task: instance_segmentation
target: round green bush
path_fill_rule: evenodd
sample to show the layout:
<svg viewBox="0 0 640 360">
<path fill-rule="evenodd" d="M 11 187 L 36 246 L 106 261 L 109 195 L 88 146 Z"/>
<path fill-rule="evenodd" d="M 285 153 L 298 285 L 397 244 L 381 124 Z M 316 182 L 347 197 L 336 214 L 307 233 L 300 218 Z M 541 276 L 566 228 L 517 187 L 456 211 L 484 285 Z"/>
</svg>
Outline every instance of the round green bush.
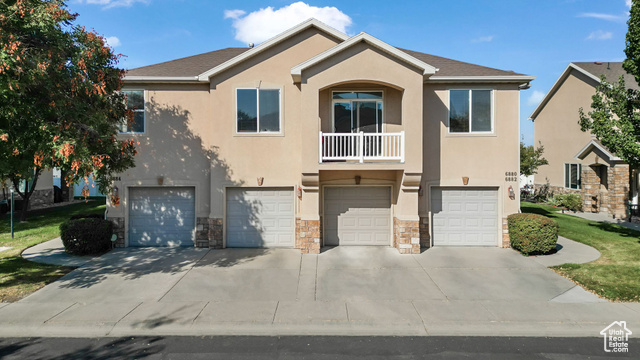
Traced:
<svg viewBox="0 0 640 360">
<path fill-rule="evenodd" d="M 517 213 L 508 216 L 508 228 L 511 247 L 526 255 L 546 254 L 551 252 L 556 249 L 558 234 L 558 225 L 556 221 L 541 215 L 533 214 Z"/>
<path fill-rule="evenodd" d="M 60 232 L 62 241 L 66 252 L 77 255 L 97 255 L 108 251 L 111 247 L 111 238 L 113 231 L 113 222 L 104 219 L 92 218 L 71 219 L 60 225 Z"/>
</svg>

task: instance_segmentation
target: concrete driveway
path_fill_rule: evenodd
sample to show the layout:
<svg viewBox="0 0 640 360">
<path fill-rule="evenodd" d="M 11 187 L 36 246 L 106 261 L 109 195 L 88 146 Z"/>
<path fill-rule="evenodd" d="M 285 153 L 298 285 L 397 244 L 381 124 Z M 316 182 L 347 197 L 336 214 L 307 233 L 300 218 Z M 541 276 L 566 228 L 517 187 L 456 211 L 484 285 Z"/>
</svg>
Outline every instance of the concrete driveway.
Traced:
<svg viewBox="0 0 640 360">
<path fill-rule="evenodd" d="M 438 334 L 494 335 L 583 335 L 598 336 L 598 331 L 613 320 L 626 320 L 630 323 L 640 325 L 640 304 L 616 304 L 604 302 L 540 264 L 509 249 L 489 248 L 434 248 L 417 255 L 399 255 L 396 249 L 379 247 L 337 247 L 323 251 L 320 255 L 301 255 L 298 250 L 228 249 L 224 250 L 151 248 L 141 249 L 119 249 L 100 257 L 17 303 L 0 305 L 0 329 L 27 336 L 54 334 L 81 336 L 160 334 L 390 334 L 413 335 Z"/>
</svg>

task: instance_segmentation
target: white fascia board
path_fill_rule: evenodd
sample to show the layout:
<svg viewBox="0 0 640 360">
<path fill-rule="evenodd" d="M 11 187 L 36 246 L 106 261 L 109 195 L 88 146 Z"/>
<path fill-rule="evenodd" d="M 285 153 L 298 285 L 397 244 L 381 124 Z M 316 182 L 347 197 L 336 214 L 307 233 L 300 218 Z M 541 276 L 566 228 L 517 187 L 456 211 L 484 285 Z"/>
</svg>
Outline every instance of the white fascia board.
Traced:
<svg viewBox="0 0 640 360">
<path fill-rule="evenodd" d="M 521 81 L 528 82 L 533 80 L 537 77 L 525 75 L 515 75 L 493 76 L 440 76 L 434 75 L 427 80 L 430 82 L 523 82 Z"/>
<path fill-rule="evenodd" d="M 200 82 L 208 82 L 210 77 L 262 52 L 279 43 L 311 27 L 315 27 L 343 41 L 348 39 L 348 35 L 345 34 L 325 24 L 314 18 L 308 20 L 272 38 L 245 52 L 209 70 L 197 76 Z"/>
<path fill-rule="evenodd" d="M 177 77 L 163 76 L 125 76 L 123 79 L 124 82 L 142 82 L 165 83 L 183 83 L 198 82 L 198 77 L 196 76 Z"/>
<path fill-rule="evenodd" d="M 424 76 L 429 76 L 436 73 L 438 69 L 380 40 L 366 33 L 363 32 L 335 46 L 292 68 L 291 75 L 295 82 L 300 82 L 302 71 L 329 58 L 342 51 L 362 41 L 364 41 L 380 50 L 401 60 L 422 70 Z"/>
<path fill-rule="evenodd" d="M 572 69 L 580 72 L 592 79 L 600 83 L 601 79 L 581 68 L 573 63 L 569 63 L 569 64 L 542 100 L 534 110 L 531 114 L 528 119 L 534 121 L 544 107 L 569 75 Z"/>
<path fill-rule="evenodd" d="M 594 140 L 592 140 L 581 149 L 575 157 L 576 160 L 582 160 L 591 152 L 594 147 L 599 150 L 608 157 L 610 162 L 619 162 L 624 160 L 614 155 L 605 148 L 600 144 Z"/>
</svg>

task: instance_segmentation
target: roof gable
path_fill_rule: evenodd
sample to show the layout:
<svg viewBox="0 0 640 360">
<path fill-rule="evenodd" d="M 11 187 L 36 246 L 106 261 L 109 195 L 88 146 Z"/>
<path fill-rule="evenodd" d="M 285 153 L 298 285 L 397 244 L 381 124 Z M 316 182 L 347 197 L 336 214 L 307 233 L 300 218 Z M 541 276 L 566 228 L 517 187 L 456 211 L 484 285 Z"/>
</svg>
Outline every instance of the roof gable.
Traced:
<svg viewBox="0 0 640 360">
<path fill-rule="evenodd" d="M 208 70 L 198 75 L 198 81 L 208 81 L 210 77 L 227 69 L 270 48 L 275 45 L 309 28 L 314 27 L 338 39 L 343 41 L 347 39 L 347 35 L 313 18 L 308 20 L 266 41 L 244 53 Z"/>
<path fill-rule="evenodd" d="M 291 69 L 291 75 L 295 82 L 300 82 L 303 71 L 359 43 L 364 42 L 376 48 L 401 61 L 420 69 L 425 77 L 433 75 L 438 69 L 376 38 L 363 32 L 356 35 L 328 50 L 296 66 Z"/>
<path fill-rule="evenodd" d="M 592 140 L 586 144 L 578 153 L 575 157 L 576 160 L 582 160 L 586 158 L 591 152 L 594 152 L 605 160 L 610 163 L 617 162 L 623 162 L 623 160 L 613 154 L 600 143 L 596 140 Z"/>
</svg>

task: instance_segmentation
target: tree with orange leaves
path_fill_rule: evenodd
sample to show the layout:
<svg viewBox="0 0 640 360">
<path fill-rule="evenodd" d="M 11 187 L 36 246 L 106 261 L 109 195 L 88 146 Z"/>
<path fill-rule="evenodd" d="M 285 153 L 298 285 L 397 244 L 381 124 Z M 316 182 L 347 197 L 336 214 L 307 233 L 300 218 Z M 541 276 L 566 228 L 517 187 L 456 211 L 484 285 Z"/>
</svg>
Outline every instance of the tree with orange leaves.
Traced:
<svg viewBox="0 0 640 360">
<path fill-rule="evenodd" d="M 132 122 L 133 114 L 127 110 L 126 99 L 120 92 L 124 71 L 117 67 L 119 57 L 106 45 L 103 37 L 74 23 L 77 15 L 69 12 L 62 0 L 0 0 L 0 182 L 10 181 L 24 202 L 21 220 L 25 220 L 29 199 L 43 170 L 58 168 L 66 175 L 65 181 L 70 185 L 93 175 L 101 192 L 110 193 L 115 175 L 134 166 L 135 142 L 117 135 L 124 118 Z M 22 189 L 20 185 L 24 180 L 29 185 Z"/>
</svg>

